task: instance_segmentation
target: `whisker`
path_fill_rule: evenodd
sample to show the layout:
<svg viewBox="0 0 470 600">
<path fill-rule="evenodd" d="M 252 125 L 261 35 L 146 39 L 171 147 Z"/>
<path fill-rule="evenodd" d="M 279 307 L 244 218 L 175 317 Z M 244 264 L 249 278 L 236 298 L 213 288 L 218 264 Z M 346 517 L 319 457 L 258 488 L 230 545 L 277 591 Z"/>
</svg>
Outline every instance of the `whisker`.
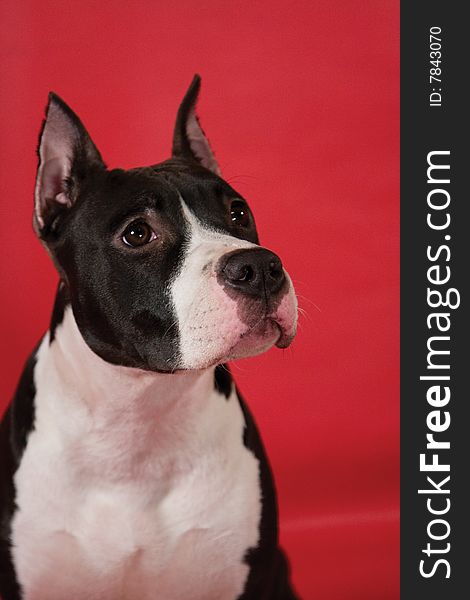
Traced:
<svg viewBox="0 0 470 600">
<path fill-rule="evenodd" d="M 296 293 L 298 299 L 300 299 L 310 303 L 311 304 L 321 313 L 323 311 L 318 307 L 319 306 L 312 301 L 312 300 L 307 297 L 300 294 Z"/>
<path fill-rule="evenodd" d="M 178 320 L 176 318 L 170 325 L 167 329 L 162 337 L 162 341 L 164 340 L 166 336 L 170 331 L 170 330 L 178 324 Z"/>
</svg>

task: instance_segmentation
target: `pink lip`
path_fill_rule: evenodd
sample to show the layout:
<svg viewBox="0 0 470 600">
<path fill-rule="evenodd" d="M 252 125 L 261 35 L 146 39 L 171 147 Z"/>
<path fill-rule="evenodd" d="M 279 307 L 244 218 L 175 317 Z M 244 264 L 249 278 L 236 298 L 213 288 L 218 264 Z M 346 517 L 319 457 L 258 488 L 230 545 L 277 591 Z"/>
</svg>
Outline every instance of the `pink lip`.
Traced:
<svg viewBox="0 0 470 600">
<path fill-rule="evenodd" d="M 295 335 L 295 331 L 288 332 L 282 327 L 280 323 L 273 318 L 269 317 L 269 321 L 278 329 L 279 333 L 279 337 L 276 343 L 275 342 L 276 347 L 283 349 L 288 347 L 294 339 Z"/>
</svg>

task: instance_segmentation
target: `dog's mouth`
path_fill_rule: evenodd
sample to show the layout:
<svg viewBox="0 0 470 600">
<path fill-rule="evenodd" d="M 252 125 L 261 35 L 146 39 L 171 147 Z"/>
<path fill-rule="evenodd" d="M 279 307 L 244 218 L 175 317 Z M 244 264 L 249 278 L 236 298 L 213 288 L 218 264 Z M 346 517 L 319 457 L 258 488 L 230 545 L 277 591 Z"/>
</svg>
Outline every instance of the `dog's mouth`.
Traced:
<svg viewBox="0 0 470 600">
<path fill-rule="evenodd" d="M 287 330 L 275 317 L 264 315 L 253 325 L 240 335 L 239 339 L 234 343 L 227 353 L 228 357 L 232 359 L 247 356 L 251 356 L 264 352 L 273 346 L 283 349 L 287 348 L 291 343 L 295 336 L 295 330 Z"/>
<path fill-rule="evenodd" d="M 204 295 L 204 301 L 199 300 L 191 314 L 192 318 L 191 322 L 187 321 L 182 330 L 182 364 L 187 368 L 203 368 L 230 361 L 258 355 L 267 351 L 273 347 L 284 349 L 290 346 L 296 334 L 297 316 L 297 302 L 291 282 L 287 279 L 287 283 L 275 298 L 254 296 L 233 292 L 229 293 L 217 283 Z"/>
<path fill-rule="evenodd" d="M 289 331 L 283 326 L 279 320 L 272 316 L 265 315 L 254 325 L 247 330 L 241 337 L 255 336 L 264 337 L 271 337 L 272 333 L 276 333 L 277 338 L 274 344 L 279 348 L 287 348 L 290 344 L 295 336 L 295 331 Z"/>
<path fill-rule="evenodd" d="M 271 319 L 274 326 L 278 329 L 279 333 L 279 337 L 275 344 L 277 348 L 284 349 L 290 346 L 294 338 L 296 333 L 295 329 L 290 331 L 285 330 L 275 319 Z"/>
</svg>

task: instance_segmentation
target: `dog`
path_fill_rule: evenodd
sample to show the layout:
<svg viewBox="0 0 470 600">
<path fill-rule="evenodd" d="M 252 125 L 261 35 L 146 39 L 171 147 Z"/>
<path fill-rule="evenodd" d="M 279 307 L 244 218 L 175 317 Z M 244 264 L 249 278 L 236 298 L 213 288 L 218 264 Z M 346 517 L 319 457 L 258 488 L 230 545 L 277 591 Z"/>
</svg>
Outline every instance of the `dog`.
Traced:
<svg viewBox="0 0 470 600">
<path fill-rule="evenodd" d="M 253 215 L 246 201 L 224 179 L 195 112 L 201 79 L 196 74 L 178 110 L 170 159 L 150 167 L 108 170 L 79 117 L 56 95 L 51 92 L 39 141 L 33 227 L 59 273 L 60 280 L 49 330 L 28 359 L 13 400 L 2 419 L 0 437 L 0 592 L 4 600 L 295 600 L 286 558 L 278 543 L 277 505 L 270 467 L 255 423 L 230 374 L 226 362 L 264 352 L 274 345 L 285 349 L 296 335 L 297 303 L 292 283 L 278 256 L 260 245 Z"/>
</svg>

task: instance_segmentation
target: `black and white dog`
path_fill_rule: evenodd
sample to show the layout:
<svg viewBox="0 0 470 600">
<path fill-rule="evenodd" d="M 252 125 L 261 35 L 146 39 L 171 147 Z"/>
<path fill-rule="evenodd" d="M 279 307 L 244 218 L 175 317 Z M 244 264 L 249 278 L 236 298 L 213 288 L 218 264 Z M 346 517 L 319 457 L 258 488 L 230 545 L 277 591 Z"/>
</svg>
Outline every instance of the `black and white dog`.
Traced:
<svg viewBox="0 0 470 600">
<path fill-rule="evenodd" d="M 39 162 L 35 192 L 34 228 L 59 271 L 60 281 L 50 328 L 27 362 L 15 396 L 2 421 L 0 439 L 0 592 L 4 600 L 294 600 L 284 556 L 278 545 L 276 498 L 270 470 L 256 426 L 223 363 L 263 352 L 274 345 L 286 348 L 295 335 L 297 307 L 293 286 L 277 255 L 259 246 L 253 215 L 241 196 L 221 178 L 219 168 L 194 112 L 201 81 L 196 75 L 179 109 L 174 136 L 172 158 L 151 167 L 108 170 L 80 120 L 63 101 L 51 93 L 39 145 Z"/>
</svg>

